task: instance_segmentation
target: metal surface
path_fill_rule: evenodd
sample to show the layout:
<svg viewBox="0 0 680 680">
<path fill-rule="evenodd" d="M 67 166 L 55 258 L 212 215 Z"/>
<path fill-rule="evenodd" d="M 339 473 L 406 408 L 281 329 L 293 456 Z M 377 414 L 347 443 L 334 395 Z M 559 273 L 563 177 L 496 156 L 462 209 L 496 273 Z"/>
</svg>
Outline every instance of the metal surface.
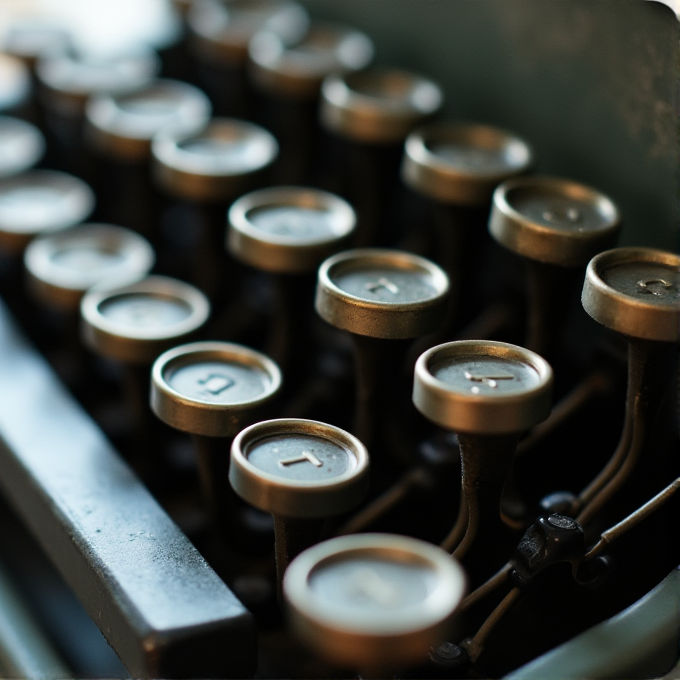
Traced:
<svg viewBox="0 0 680 680">
<path fill-rule="evenodd" d="M 39 162 L 45 151 L 45 140 L 43 135 L 37 127 L 20 119 L 7 116 L 0 116 L 0 178 L 18 174 L 27 170 Z"/>
<path fill-rule="evenodd" d="M 0 386 L 0 461 L 3 472 L 0 483 L 3 493 L 39 541 L 134 677 L 246 677 L 255 672 L 255 634 L 250 615 L 153 499 L 88 418 L 61 387 L 40 357 L 20 337 L 4 307 L 0 307 Z"/>
<path fill-rule="evenodd" d="M 548 177 L 529 177 L 509 180 L 498 187 L 494 193 L 492 210 L 489 223 L 489 231 L 496 240 L 510 250 L 529 259 L 562 266 L 583 266 L 598 253 L 613 246 L 621 226 L 621 217 L 617 206 L 607 197 L 593 189 L 568 180 Z"/>
<path fill-rule="evenodd" d="M 200 59 L 230 65 L 243 65 L 247 59 L 249 40 L 260 30 L 272 30 L 293 41 L 304 34 L 308 27 L 309 19 L 304 9 L 296 3 L 284 0 L 196 0 L 187 14 L 187 21 L 190 32 L 190 41 Z"/>
<path fill-rule="evenodd" d="M 647 595 L 624 611 L 585 632 L 510 674 L 504 680 L 542 680 L 547 677 L 556 680 L 579 680 L 583 678 L 606 679 L 642 677 L 651 678 L 663 675 L 677 663 L 680 632 L 678 613 L 680 609 L 680 569 L 675 569 L 668 577 Z"/>
<path fill-rule="evenodd" d="M 116 54 L 89 54 L 59 53 L 40 59 L 36 65 L 36 76 L 40 87 L 39 96 L 45 106 L 64 115 L 76 117 L 83 115 L 87 100 L 90 96 L 102 94 L 121 94 L 134 91 L 147 85 L 160 73 L 161 63 L 156 53 L 149 48 L 140 45 L 131 47 Z"/>
<path fill-rule="evenodd" d="M 272 400 L 280 389 L 282 377 L 278 366 L 265 355 L 240 345 L 220 342 L 199 342 L 174 348 L 161 355 L 154 363 L 151 376 L 151 408 L 158 417 L 170 426 L 185 432 L 212 437 L 230 437 L 257 420 L 262 412 L 262 407 Z"/>
<path fill-rule="evenodd" d="M 547 418 L 550 412 L 553 375 L 550 365 L 538 355 L 521 347 L 500 342 L 471 340 L 446 343 L 432 348 L 420 356 L 416 364 L 413 400 L 416 408 L 428 418 L 442 427 L 472 434 L 487 434 L 520 433 Z"/>
<path fill-rule="evenodd" d="M 163 352 L 185 341 L 204 324 L 210 314 L 210 303 L 203 293 L 196 288 L 179 280 L 160 276 L 152 276 L 127 285 L 90 290 L 81 300 L 81 331 L 84 342 L 96 352 L 125 363 L 136 364 L 150 364 Z"/>
<path fill-rule="evenodd" d="M 500 129 L 471 123 L 447 122 L 428 124 L 412 132 L 406 140 L 404 158 L 401 171 L 404 182 L 418 192 L 438 202 L 469 206 L 484 205 L 490 201 L 493 192 L 499 183 L 526 171 L 535 163 L 532 149 L 526 142 L 515 135 Z"/>
<path fill-rule="evenodd" d="M 276 31 L 263 31 L 253 37 L 249 44 L 250 75 L 255 85 L 265 91 L 294 98 L 311 99 L 318 97 L 323 79 L 328 75 L 360 70 L 368 66 L 374 55 L 374 46 L 366 35 L 354 29 L 337 24 L 314 21 L 300 39 L 293 42 L 287 41 Z"/>
<path fill-rule="evenodd" d="M 331 325 L 358 335 L 380 338 L 403 339 L 421 336 L 438 329 L 443 321 L 449 290 L 448 276 L 435 264 L 412 253 L 382 249 L 356 249 L 340 253 L 326 260 L 319 269 L 315 306 L 318 314 Z"/>
<path fill-rule="evenodd" d="M 29 98 L 31 89 L 30 72 L 20 59 L 6 54 L 0 54 L 0 112 L 6 112 L 23 104 Z"/>
<path fill-rule="evenodd" d="M 265 129 L 252 123 L 235 119 L 215 118 L 191 129 L 181 127 L 159 132 L 152 142 L 153 170 L 155 180 L 162 189 L 174 196 L 190 201 L 227 203 L 247 191 L 254 188 L 262 178 L 262 174 L 276 159 L 279 148 L 276 139 Z"/>
<path fill-rule="evenodd" d="M 87 127 L 85 134 L 91 146 L 105 156 L 133 162 L 141 162 L 148 158 L 151 152 L 151 138 L 166 125 L 194 126 L 206 121 L 210 115 L 212 106 L 207 96 L 195 86 L 179 81 L 167 79 L 157 79 L 135 92 L 119 95 L 99 95 L 89 100 L 86 107 Z"/>
<path fill-rule="evenodd" d="M 356 226 L 356 214 L 347 202 L 333 194 L 315 189 L 298 187 L 275 187 L 247 194 L 234 203 L 228 213 L 227 247 L 231 254 L 250 265 L 266 271 L 291 274 L 315 271 L 322 262 L 347 244 Z"/>
<path fill-rule="evenodd" d="M 429 646 L 447 637 L 454 625 L 452 618 L 464 594 L 467 580 L 459 564 L 443 551 L 428 543 L 403 536 L 384 534 L 363 534 L 332 539 L 307 550 L 291 563 L 284 580 L 284 589 L 291 627 L 316 653 L 329 658 L 344 667 L 368 669 L 383 672 L 416 662 Z"/>
<path fill-rule="evenodd" d="M 354 508 L 367 493 L 369 459 L 367 450 L 360 441 L 350 434 L 334 426 L 315 421 L 299 419 L 278 419 L 258 423 L 242 431 L 235 439 L 232 446 L 229 480 L 235 491 L 250 504 L 275 515 L 297 518 L 314 518 L 340 514 Z"/>
<path fill-rule="evenodd" d="M 598 322 L 613 330 L 634 338 L 663 342 L 677 342 L 680 337 L 680 256 L 672 253 L 646 248 L 618 248 L 600 254 L 593 258 L 587 268 L 581 302 L 586 312 Z"/>
<path fill-rule="evenodd" d="M 436 83 L 421 76 L 405 71 L 375 68 L 342 76 L 331 76 L 323 82 L 320 115 L 323 126 L 338 135 L 365 143 L 380 144 L 392 144 L 401 143 L 412 129 L 436 113 L 442 106 L 443 92 Z"/>
<path fill-rule="evenodd" d="M 82 221 L 90 215 L 95 205 L 95 196 L 89 186 L 79 178 L 66 173 L 48 170 L 33 170 L 17 176 L 0 180 L 0 247 L 11 254 L 17 254 L 23 250 L 33 237 L 44 234 L 65 229 Z"/>
<path fill-rule="evenodd" d="M 60 233 L 35 239 L 29 244 L 23 256 L 27 275 L 27 285 L 33 294 L 45 304 L 72 312 L 78 310 L 81 299 L 88 289 L 107 280 L 119 281 L 136 280 L 148 274 L 155 261 L 155 254 L 148 241 L 133 231 L 113 225 L 90 223 L 71 228 Z"/>
</svg>

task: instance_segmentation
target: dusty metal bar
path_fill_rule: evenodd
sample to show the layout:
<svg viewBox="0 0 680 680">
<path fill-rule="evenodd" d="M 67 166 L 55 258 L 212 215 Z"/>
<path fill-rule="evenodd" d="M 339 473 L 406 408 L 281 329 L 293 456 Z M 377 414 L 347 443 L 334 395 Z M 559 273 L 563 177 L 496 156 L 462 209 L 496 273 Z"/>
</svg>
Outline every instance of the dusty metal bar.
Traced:
<svg viewBox="0 0 680 680">
<path fill-rule="evenodd" d="M 248 677 L 255 672 L 255 631 L 251 616 L 112 448 L 98 428 L 65 391 L 41 357 L 22 338 L 4 306 L 0 305 L 0 488 L 88 611 L 133 677 Z"/>
</svg>

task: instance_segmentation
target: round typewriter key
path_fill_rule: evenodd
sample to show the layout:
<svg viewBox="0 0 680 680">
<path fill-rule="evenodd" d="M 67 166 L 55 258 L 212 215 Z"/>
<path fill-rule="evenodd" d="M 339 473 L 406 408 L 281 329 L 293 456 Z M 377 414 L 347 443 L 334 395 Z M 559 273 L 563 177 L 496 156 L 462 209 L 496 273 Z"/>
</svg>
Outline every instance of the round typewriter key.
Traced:
<svg viewBox="0 0 680 680">
<path fill-rule="evenodd" d="M 430 646 L 454 633 L 456 611 L 465 593 L 466 578 L 459 564 L 439 548 L 418 539 L 388 534 L 365 534 L 341 537 L 320 543 L 299 555 L 290 566 L 284 579 L 284 591 L 290 628 L 319 655 L 339 665 L 363 670 L 371 677 L 388 677 L 371 673 L 392 673 L 398 668 L 423 662 Z"/>
<path fill-rule="evenodd" d="M 30 95 L 31 89 L 31 82 L 29 70 L 21 60 L 15 57 L 5 54 L 0 53 L 0 112 L 11 112 L 20 108 L 26 103 Z"/>
<path fill-rule="evenodd" d="M 487 205 L 497 185 L 513 176 L 526 172 L 533 162 L 533 151 L 522 139 L 506 131 L 488 126 L 463 123 L 432 123 L 413 131 L 406 140 L 402 174 L 405 182 L 416 191 L 438 202 L 459 205 Z"/>
<path fill-rule="evenodd" d="M 229 251 L 237 258 L 261 270 L 287 274 L 314 272 L 323 260 L 339 250 L 348 240 L 356 226 L 356 216 L 350 205 L 337 196 L 320 190 L 297 187 L 275 187 L 254 192 L 242 197 L 233 204 L 228 214 L 229 228 L 227 242 Z"/>
<path fill-rule="evenodd" d="M 649 430 L 658 427 L 660 407 L 675 387 L 673 377 L 678 359 L 678 341 L 680 337 L 680 255 L 648 248 L 627 247 L 609 250 L 595 256 L 588 265 L 582 295 L 582 307 L 596 321 L 613 331 L 623 334 L 628 342 L 628 379 L 624 425 L 619 445 L 609 461 L 594 480 L 579 495 L 577 520 L 584 525 L 590 523 L 633 474 L 643 459 L 647 477 L 653 472 L 659 476 L 655 483 L 661 485 L 673 472 L 669 467 L 669 456 L 659 454 L 657 447 L 649 445 Z"/>
<path fill-rule="evenodd" d="M 159 419 L 174 428 L 192 434 L 203 493 L 215 520 L 227 530 L 233 528 L 237 511 L 233 495 L 224 489 L 228 473 L 231 440 L 240 430 L 263 417 L 270 403 L 280 390 L 282 378 L 279 367 L 265 355 L 240 345 L 222 342 L 198 342 L 173 348 L 163 354 L 154 362 L 151 379 L 151 409 Z"/>
<path fill-rule="evenodd" d="M 0 179 L 0 247 L 7 252 L 18 252 L 24 249 L 33 237 L 64 229 L 81 222 L 89 216 L 94 207 L 95 197 L 88 185 L 74 176 L 61 172 L 42 170 L 34 170 L 12 177 Z"/>
<path fill-rule="evenodd" d="M 278 144 L 272 135 L 262 127 L 237 119 L 215 118 L 193 130 L 173 128 L 162 132 L 154 139 L 152 146 L 155 180 L 168 193 L 190 201 L 205 202 L 227 202 L 253 187 L 261 177 L 263 172 L 277 158 Z"/>
<path fill-rule="evenodd" d="M 295 40 L 307 30 L 309 19 L 305 10 L 297 3 L 284 0 L 197 0 L 187 14 L 187 23 L 189 30 L 189 44 L 200 67 L 199 74 L 219 113 L 251 119 L 251 112 L 254 106 L 253 97 L 246 74 L 249 41 L 259 30 L 270 30 L 290 40 Z"/>
<path fill-rule="evenodd" d="M 150 48 L 136 47 L 120 53 L 109 54 L 66 53 L 49 56 L 39 61 L 36 68 L 36 74 L 42 89 L 41 97 L 47 107 L 65 116 L 78 117 L 84 113 L 86 102 L 89 97 L 105 93 L 115 95 L 137 90 L 145 86 L 158 75 L 160 68 L 160 60 Z"/>
<path fill-rule="evenodd" d="M 210 308 L 208 300 L 199 290 L 179 280 L 157 276 L 151 276 L 134 283 L 113 288 L 91 289 L 81 301 L 82 331 L 85 343 L 97 353 L 130 364 L 151 364 L 159 354 L 186 339 L 201 327 L 208 318 Z"/>
<path fill-rule="evenodd" d="M 89 288 L 105 281 L 123 281 L 136 280 L 148 274 L 155 261 L 155 254 L 150 244 L 136 233 L 121 227 L 105 224 L 84 224 L 58 233 L 33 240 L 26 249 L 24 259 L 28 277 L 28 285 L 34 295 L 48 305 L 72 312 L 77 311 L 82 297 Z"/>
<path fill-rule="evenodd" d="M 180 346 L 167 351 L 155 361 L 152 372 L 151 405 L 155 414 L 170 426 L 182 431 L 210 437 L 228 437 L 236 435 L 242 428 L 256 420 L 263 406 L 271 400 L 280 388 L 282 378 L 278 366 L 265 355 L 240 345 L 220 342 L 200 342 Z"/>
<path fill-rule="evenodd" d="M 39 162 L 45 152 L 45 141 L 41 132 L 34 126 L 20 119 L 0 115 L 0 178 L 16 175 L 29 169 Z"/>
<path fill-rule="evenodd" d="M 521 347 L 493 341 L 458 341 L 437 346 L 422 354 L 416 364 L 413 400 L 415 405 L 421 413 L 440 426 L 459 432 L 486 434 L 520 433 L 543 420 L 549 415 L 551 407 L 552 369 L 546 361 L 536 354 Z"/>
<path fill-rule="evenodd" d="M 122 160 L 137 162 L 147 159 L 150 154 L 151 140 L 163 127 L 171 125 L 196 125 L 210 118 L 211 104 L 206 95 L 197 88 L 184 82 L 158 78 L 139 90 L 118 95 L 108 94 L 93 97 L 85 107 L 89 126 L 88 133 L 92 145 L 105 155 Z"/>
<path fill-rule="evenodd" d="M 319 93 L 323 79 L 330 74 L 356 71 L 365 68 L 373 59 L 374 47 L 369 38 L 358 31 L 339 25 L 322 22 L 313 22 L 305 34 L 292 42 L 276 31 L 261 31 L 249 42 L 250 74 L 254 82 L 265 91 L 290 97 L 316 99 Z"/>
<path fill-rule="evenodd" d="M 20 59 L 30 68 L 34 67 L 38 59 L 55 54 L 62 54 L 72 47 L 72 38 L 66 26 L 46 18 L 29 16 L 21 19 L 15 19 L 11 21 L 2 38 L 0 49 L 4 52 Z"/>
<path fill-rule="evenodd" d="M 345 137 L 363 142 L 378 144 L 400 143 L 414 127 L 439 111 L 443 101 L 442 91 L 434 82 L 412 73 L 395 70 L 371 69 L 341 76 L 337 75 L 331 76 L 322 85 L 321 121 L 327 129 Z"/>
<path fill-rule="evenodd" d="M 294 39 L 306 31 L 309 20 L 303 8 L 296 3 L 285 0 L 197 0 L 192 6 L 187 17 L 194 47 L 198 56 L 211 61 L 234 63 L 245 63 L 248 55 L 248 46 L 251 39 L 259 30 L 270 29 L 290 39 Z"/>
<path fill-rule="evenodd" d="M 316 303 L 316 310 L 323 319 L 336 327 L 358 335 L 389 339 L 418 337 L 436 330 L 441 323 L 449 287 L 447 276 L 438 266 L 425 259 L 410 253 L 380 249 L 357 249 L 340 253 L 326 260 L 319 269 Z"/>
<path fill-rule="evenodd" d="M 461 453 L 462 469 L 462 489 L 467 505 L 467 530 L 457 546 L 452 542 L 460 537 L 459 523 L 465 520 L 464 513 L 442 544 L 446 549 L 455 549 L 454 555 L 459 558 L 466 557 L 466 562 L 477 579 L 487 577 L 491 555 L 501 558 L 499 548 L 510 547 L 511 537 L 500 516 L 501 496 L 510 471 L 517 443 L 522 432 L 547 418 L 550 413 L 553 375 L 550 365 L 538 355 L 521 347 L 493 341 L 457 341 L 443 344 L 432 348 L 419 357 L 415 369 L 413 403 L 422 414 L 436 424 L 456 432 Z"/>
<path fill-rule="evenodd" d="M 496 240 L 510 250 L 529 259 L 561 266 L 583 266 L 595 255 L 613 244 L 620 227 L 620 215 L 618 209 L 608 197 L 588 187 L 567 180 L 545 177 L 528 177 L 509 180 L 498 187 L 493 198 L 493 206 L 488 229 Z"/>
<path fill-rule="evenodd" d="M 360 503 L 368 489 L 368 452 L 360 441 L 348 433 L 336 427 L 315 421 L 299 419 L 280 419 L 261 422 L 242 431 L 234 440 L 232 447 L 229 480 L 234 491 L 248 503 L 274 515 L 277 567 L 279 585 L 289 563 L 294 557 L 319 539 L 325 518 L 348 511 Z"/>
<path fill-rule="evenodd" d="M 633 338 L 663 342 L 677 342 L 680 337 L 680 257 L 673 253 L 644 248 L 619 248 L 596 255 L 588 264 L 582 299 L 584 309 L 595 320 L 613 330 Z"/>
</svg>

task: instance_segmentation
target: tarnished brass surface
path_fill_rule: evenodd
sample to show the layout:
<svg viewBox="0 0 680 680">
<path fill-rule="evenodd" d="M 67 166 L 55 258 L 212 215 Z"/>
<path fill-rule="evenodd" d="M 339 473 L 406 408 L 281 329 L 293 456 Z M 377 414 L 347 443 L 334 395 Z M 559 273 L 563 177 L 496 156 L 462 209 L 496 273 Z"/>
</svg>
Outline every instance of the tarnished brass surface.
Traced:
<svg viewBox="0 0 680 680">
<path fill-rule="evenodd" d="M 335 253 L 347 244 L 356 226 L 356 216 L 352 207 L 344 200 L 333 194 L 315 189 L 299 187 L 274 187 L 253 192 L 242 197 L 233 204 L 228 213 L 229 227 L 227 237 L 227 246 L 232 255 L 252 266 L 262 270 L 280 273 L 296 273 L 313 272 L 323 260 Z M 278 210 L 280 215 L 270 214 Z M 300 215 L 295 214 L 296 209 L 300 210 Z M 267 225 L 261 223 L 265 218 Z"/>
<path fill-rule="evenodd" d="M 437 265 L 412 253 L 383 249 L 356 249 L 340 253 L 326 260 L 319 269 L 315 306 L 320 316 L 333 326 L 356 334 L 379 338 L 405 339 L 424 335 L 437 329 L 443 322 L 449 288 L 448 277 Z M 351 293 L 341 279 L 354 276 L 359 277 Z"/>
<path fill-rule="evenodd" d="M 553 376 L 552 368 L 542 357 L 526 349 L 502 342 L 469 340 L 446 343 L 432 348 L 420 356 L 416 364 L 413 400 L 416 408 L 428 418 L 442 427 L 466 433 L 491 435 L 522 432 L 546 418 L 550 414 Z M 433 374 L 439 366 L 451 363 L 451 373 L 444 381 Z M 479 360 L 483 362 L 477 370 L 466 370 L 465 362 L 472 363 Z M 455 366 L 460 360 L 461 368 Z"/>
<path fill-rule="evenodd" d="M 526 172 L 534 162 L 534 154 L 528 143 L 511 133 L 498 128 L 478 124 L 458 122 L 429 123 L 415 130 L 406 139 L 404 158 L 401 171 L 405 183 L 418 192 L 436 201 L 449 204 L 471 206 L 487 204 L 498 184 L 516 175 Z"/>
<path fill-rule="evenodd" d="M 262 407 L 274 398 L 281 386 L 282 376 L 278 366 L 264 354 L 234 343 L 218 342 L 199 342 L 176 347 L 164 353 L 154 362 L 151 378 L 151 408 L 160 419 L 169 425 L 184 432 L 213 437 L 232 437 L 244 427 L 256 421 L 261 414 Z M 174 379 L 179 371 L 186 368 L 198 370 L 191 380 L 183 381 L 181 385 Z"/>
<path fill-rule="evenodd" d="M 32 240 L 23 255 L 27 274 L 27 285 L 33 294 L 46 305 L 72 312 L 77 311 L 82 297 L 89 288 L 106 280 L 125 281 L 138 279 L 148 274 L 155 261 L 155 255 L 153 249 L 146 239 L 131 230 L 108 224 L 89 223 L 71 228 L 62 232 Z"/>
<path fill-rule="evenodd" d="M 509 180 L 498 187 L 494 193 L 492 210 L 489 223 L 489 231 L 497 241 L 510 250 L 529 259 L 562 266 L 583 266 L 597 253 L 613 245 L 621 225 L 621 218 L 617 206 L 605 195 L 591 188 L 569 180 L 549 177 L 526 177 Z"/>
<path fill-rule="evenodd" d="M 83 298 L 81 304 L 81 329 L 83 340 L 89 347 L 98 353 L 125 363 L 136 364 L 151 364 L 159 354 L 189 338 L 207 319 L 210 312 L 210 303 L 203 293 L 193 286 L 169 277 L 151 276 L 134 283 L 113 288 L 92 289 Z M 119 309 L 113 317 L 107 314 L 106 307 L 115 304 Z"/>
<path fill-rule="evenodd" d="M 421 76 L 405 71 L 374 68 L 341 76 L 331 76 L 323 82 L 320 115 L 322 124 L 329 130 L 341 136 L 364 142 L 378 144 L 393 144 L 402 142 L 413 128 L 435 114 L 441 108 L 444 93 L 436 83 Z"/>
<path fill-rule="evenodd" d="M 360 70 L 368 66 L 374 56 L 374 46 L 366 35 L 352 28 L 333 23 L 316 21 L 311 23 L 307 32 L 296 41 L 286 41 L 285 37 L 273 30 L 260 32 L 249 43 L 249 72 L 255 85 L 265 91 L 290 97 L 312 99 L 318 96 L 323 79 L 328 75 Z"/>
<path fill-rule="evenodd" d="M 404 536 L 385 534 L 358 534 L 333 539 L 319 544 L 300 554 L 289 566 L 284 581 L 284 591 L 291 628 L 319 654 L 345 667 L 354 667 L 376 672 L 385 672 L 416 663 L 433 643 L 447 638 L 455 626 L 455 611 L 464 595 L 466 579 L 462 569 L 450 555 L 429 543 Z M 340 590 L 347 596 L 343 603 L 339 598 Z M 423 587 L 426 578 L 429 587 Z"/>
<path fill-rule="evenodd" d="M 680 337 L 680 256 L 669 252 L 646 248 L 618 248 L 599 254 L 590 261 L 586 273 L 581 301 L 586 312 L 597 321 L 607 327 L 631 337 L 662 342 L 677 342 Z"/>
<path fill-rule="evenodd" d="M 279 419 L 260 422 L 245 429 L 236 437 L 232 445 L 229 481 L 237 494 L 249 503 L 272 514 L 286 517 L 303 518 L 324 517 L 343 513 L 357 505 L 367 493 L 369 460 L 368 451 L 357 438 L 341 429 L 321 422 L 301 419 Z M 249 459 L 257 447 L 263 447 L 262 456 L 256 464 Z"/>
<path fill-rule="evenodd" d="M 176 197 L 199 202 L 228 202 L 257 185 L 263 171 L 275 161 L 279 148 L 276 139 L 264 128 L 249 122 L 227 118 L 214 118 L 209 121 L 198 121 L 198 126 L 178 127 L 159 132 L 152 142 L 152 170 L 157 184 L 166 192 Z"/>
</svg>

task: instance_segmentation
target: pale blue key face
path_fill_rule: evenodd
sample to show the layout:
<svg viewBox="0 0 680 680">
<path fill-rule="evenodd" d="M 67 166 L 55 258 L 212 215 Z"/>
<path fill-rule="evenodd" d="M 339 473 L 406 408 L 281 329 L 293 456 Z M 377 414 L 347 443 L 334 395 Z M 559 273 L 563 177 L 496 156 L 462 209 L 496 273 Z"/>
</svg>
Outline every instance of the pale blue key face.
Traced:
<svg viewBox="0 0 680 680">
<path fill-rule="evenodd" d="M 537 387 L 540 383 L 540 376 L 532 366 L 513 359 L 493 356 L 462 355 L 445 358 L 433 363 L 429 368 L 431 374 L 446 385 L 453 392 L 491 397 L 520 393 Z"/>
<path fill-rule="evenodd" d="M 80 244 L 58 250 L 51 255 L 51 263 L 63 269 L 72 272 L 89 274 L 115 268 L 126 260 L 121 253 L 91 244 Z"/>
<path fill-rule="evenodd" d="M 613 289 L 648 305 L 675 305 L 680 304 L 680 272 L 677 268 L 661 263 L 638 263 L 632 262 L 613 266 L 601 272 L 601 279 Z"/>
<path fill-rule="evenodd" d="M 575 198 L 555 195 L 537 194 L 532 189 L 528 188 L 524 190 L 520 189 L 511 192 L 508 197 L 508 201 L 515 210 L 533 222 L 561 231 L 569 231 L 579 233 L 591 232 L 610 227 L 612 222 L 612 215 L 602 211 L 597 205 L 588 201 L 580 201 Z"/>
<path fill-rule="evenodd" d="M 105 300 L 99 305 L 99 311 L 107 319 L 123 327 L 140 328 L 161 328 L 175 325 L 184 321 L 192 315 L 192 309 L 184 300 L 145 293 L 129 293 L 115 296 Z"/>
<path fill-rule="evenodd" d="M 310 588 L 315 597 L 322 603 L 328 603 L 331 610 L 344 617 L 356 616 L 359 623 L 362 616 L 379 617 L 382 613 L 386 618 L 395 616 L 405 609 L 415 606 L 425 601 L 436 586 L 436 577 L 434 571 L 424 565 L 410 562 L 403 562 L 375 556 L 346 556 L 321 565 L 312 572 L 309 581 Z"/>
<path fill-rule="evenodd" d="M 361 299 L 386 303 L 412 303 L 424 301 L 437 297 L 438 293 L 437 289 L 431 284 L 429 275 L 421 271 L 395 268 L 368 264 L 363 267 L 359 264 L 331 274 L 332 281 L 343 291 Z"/>
<path fill-rule="evenodd" d="M 0 220 L 3 224 L 11 225 L 13 230 L 19 231 L 23 229 L 29 231 L 33 228 L 51 224 L 56 213 L 57 216 L 69 208 L 72 198 L 69 192 L 65 192 L 61 187 L 35 185 L 23 186 L 16 184 L 0 192 Z"/>
<path fill-rule="evenodd" d="M 356 459 L 348 450 L 333 441 L 312 435 L 291 433 L 265 437 L 248 446 L 245 455 L 248 461 L 260 470 L 281 478 L 302 481 L 327 481 L 344 474 L 356 466 Z"/>
<path fill-rule="evenodd" d="M 200 401 L 227 405 L 254 401 L 266 394 L 271 386 L 271 380 L 266 372 L 255 366 L 226 360 L 222 361 L 203 361 L 174 368 L 171 364 L 163 375 L 165 382 L 184 397 Z"/>
<path fill-rule="evenodd" d="M 527 160 L 526 153 L 519 153 L 511 148 L 485 148 L 481 146 L 452 141 L 438 141 L 427 144 L 427 148 L 444 163 L 462 171 L 485 174 L 499 174 L 508 173 L 525 165 Z"/>
<path fill-rule="evenodd" d="M 318 240 L 325 240 L 339 232 L 337 222 L 329 211 L 296 206 L 267 206 L 249 211 L 247 217 L 251 224 L 264 233 L 280 236 L 302 243 Z"/>
</svg>

